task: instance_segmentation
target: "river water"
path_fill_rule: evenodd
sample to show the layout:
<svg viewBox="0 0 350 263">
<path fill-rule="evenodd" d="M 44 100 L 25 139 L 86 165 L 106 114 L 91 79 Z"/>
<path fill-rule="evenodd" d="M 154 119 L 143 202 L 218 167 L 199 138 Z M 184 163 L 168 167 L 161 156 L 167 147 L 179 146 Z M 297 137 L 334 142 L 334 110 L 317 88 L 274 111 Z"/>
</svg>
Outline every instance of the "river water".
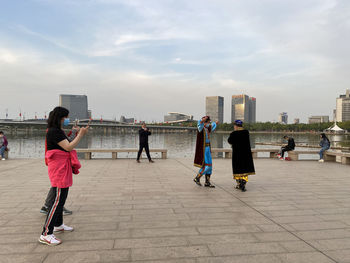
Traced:
<svg viewBox="0 0 350 263">
<path fill-rule="evenodd" d="M 194 154 L 196 138 L 196 132 L 187 132 L 185 133 L 154 133 L 149 138 L 150 148 L 163 148 L 168 149 L 168 158 L 192 158 Z M 10 151 L 10 158 L 43 158 L 44 154 L 44 143 L 45 133 L 41 133 L 34 135 L 7 135 Z M 91 133 L 80 142 L 79 148 L 138 148 L 138 134 L 133 133 L 111 134 L 97 134 Z M 269 133 L 251 133 L 251 140 L 252 148 L 261 148 L 278 147 L 276 146 L 271 146 L 257 145 L 257 143 L 283 142 L 283 134 Z M 231 146 L 226 142 L 230 133 L 225 133 L 213 132 L 211 139 L 213 148 L 228 148 Z M 297 143 L 304 143 L 310 145 L 319 145 L 319 135 L 313 134 L 293 134 L 292 136 Z M 350 135 L 330 135 L 329 138 L 333 146 L 350 146 Z M 136 158 L 136 153 L 120 153 L 117 157 L 126 158 Z M 95 153 L 92 158 L 107 158 L 112 155 L 108 153 Z M 152 153 L 152 156 L 156 158 L 160 157 L 160 153 Z M 312 157 L 317 159 L 317 156 Z"/>
</svg>

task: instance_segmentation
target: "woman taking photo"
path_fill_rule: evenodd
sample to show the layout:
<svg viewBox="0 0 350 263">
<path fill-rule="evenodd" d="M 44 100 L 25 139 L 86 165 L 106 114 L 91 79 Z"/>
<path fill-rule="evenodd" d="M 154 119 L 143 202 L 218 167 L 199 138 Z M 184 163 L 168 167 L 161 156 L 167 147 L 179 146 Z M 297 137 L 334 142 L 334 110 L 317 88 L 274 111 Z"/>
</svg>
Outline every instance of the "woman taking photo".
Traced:
<svg viewBox="0 0 350 263">
<path fill-rule="evenodd" d="M 78 160 L 76 151 L 74 149 L 78 144 L 82 137 L 87 133 L 89 126 L 80 129 L 79 133 L 74 140 L 70 142 L 61 127 L 69 124 L 69 112 L 66 108 L 60 107 L 56 107 L 49 115 L 46 139 L 46 150 L 45 158 L 48 166 L 48 173 L 51 185 L 55 191 L 55 200 L 53 204 L 49 209 L 42 232 L 38 242 L 49 245 L 58 245 L 62 242 L 52 233 L 56 232 L 73 231 L 73 228 L 63 224 L 63 209 L 68 193 L 69 187 L 72 186 L 72 173 L 77 174 L 81 166 Z"/>
<path fill-rule="evenodd" d="M 320 143 L 321 149 L 319 153 L 320 157 L 319 163 L 320 162 L 324 162 L 323 155 L 324 155 L 324 151 L 328 150 L 330 147 L 330 142 L 326 135 L 324 134 L 326 133 L 322 133 L 321 135 L 320 133 L 320 139 L 321 139 Z"/>
</svg>

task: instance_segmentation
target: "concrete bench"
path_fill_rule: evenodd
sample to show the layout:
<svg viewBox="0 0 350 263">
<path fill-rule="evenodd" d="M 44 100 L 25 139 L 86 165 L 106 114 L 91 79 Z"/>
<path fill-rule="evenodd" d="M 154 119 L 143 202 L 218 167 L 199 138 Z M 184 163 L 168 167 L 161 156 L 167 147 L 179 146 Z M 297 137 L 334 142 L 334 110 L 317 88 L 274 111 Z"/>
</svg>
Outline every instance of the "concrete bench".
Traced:
<svg viewBox="0 0 350 263">
<path fill-rule="evenodd" d="M 4 158 L 7 159 L 9 158 L 9 151 L 6 150 L 4 153 Z M 1 154 L 0 156 L 1 158 Z"/>
<path fill-rule="evenodd" d="M 124 148 L 122 149 L 77 149 L 75 150 L 79 153 L 85 153 L 85 159 L 90 160 L 92 157 L 92 153 L 112 153 L 112 159 L 117 159 L 118 153 L 125 153 L 136 152 L 136 153 L 140 150 L 136 149 L 130 149 Z M 167 149 L 151 149 L 148 151 L 153 152 L 159 152 L 161 153 L 161 157 L 162 159 L 166 159 L 167 157 Z"/>
<path fill-rule="evenodd" d="M 256 148 L 251 150 L 252 152 L 253 158 L 257 158 L 258 151 L 259 152 L 265 152 L 269 153 L 269 157 L 271 158 L 275 158 L 277 153 L 279 152 L 279 149 L 270 149 L 272 148 L 266 149 L 256 149 Z M 232 149 L 230 148 L 212 148 L 211 151 L 213 153 L 219 153 L 223 152 L 224 154 L 224 158 L 231 158 L 232 156 Z"/>
<path fill-rule="evenodd" d="M 319 150 L 295 150 L 291 151 L 286 152 L 288 153 L 288 157 L 290 157 L 290 159 L 294 161 L 299 160 L 299 155 L 306 154 L 318 154 L 319 152 Z"/>
<path fill-rule="evenodd" d="M 332 162 L 336 162 L 336 157 L 338 157 L 338 155 L 341 159 L 341 163 L 344 164 L 350 164 L 350 153 L 338 152 L 329 151 L 325 151 L 324 154 L 324 160 L 327 161 Z"/>
</svg>

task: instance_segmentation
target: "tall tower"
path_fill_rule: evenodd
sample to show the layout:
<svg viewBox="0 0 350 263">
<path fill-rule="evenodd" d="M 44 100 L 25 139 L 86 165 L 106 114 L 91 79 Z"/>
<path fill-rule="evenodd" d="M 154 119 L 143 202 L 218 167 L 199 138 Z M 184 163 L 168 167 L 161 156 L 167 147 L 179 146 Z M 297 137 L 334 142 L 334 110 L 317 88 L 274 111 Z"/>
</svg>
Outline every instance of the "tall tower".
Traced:
<svg viewBox="0 0 350 263">
<path fill-rule="evenodd" d="M 206 115 L 209 115 L 213 121 L 219 121 L 219 123 L 223 123 L 224 119 L 224 98 L 220 96 L 207 96 L 206 99 Z"/>
<path fill-rule="evenodd" d="M 88 109 L 88 105 L 87 96 L 85 95 L 67 95 L 63 94 L 59 96 L 59 105 L 68 109 L 69 111 L 69 116 L 71 120 L 80 119 L 87 119 L 89 118 Z"/>
<path fill-rule="evenodd" d="M 232 96 L 231 115 L 231 121 L 233 122 L 238 119 L 242 120 L 244 122 L 248 123 L 252 123 L 256 122 L 256 99 L 253 97 L 250 98 L 248 95 L 241 94 L 243 95 L 234 95 Z"/>
<path fill-rule="evenodd" d="M 336 104 L 336 121 L 340 122 L 349 121 L 350 121 L 350 91 L 348 88 L 345 95 L 340 95 L 338 99 L 337 97 Z"/>
</svg>

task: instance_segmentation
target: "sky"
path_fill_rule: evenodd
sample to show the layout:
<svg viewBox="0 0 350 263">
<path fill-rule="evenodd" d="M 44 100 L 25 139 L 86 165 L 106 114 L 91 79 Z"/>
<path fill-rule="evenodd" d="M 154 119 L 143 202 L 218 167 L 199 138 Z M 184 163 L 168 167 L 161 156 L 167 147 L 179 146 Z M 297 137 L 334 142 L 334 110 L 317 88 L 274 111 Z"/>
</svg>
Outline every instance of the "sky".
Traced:
<svg viewBox="0 0 350 263">
<path fill-rule="evenodd" d="M 176 111 L 194 115 L 195 120 L 205 115 L 205 96 L 223 96 L 225 107 L 224 118 L 226 123 L 230 121 L 231 95 L 244 94 L 257 98 L 257 121 L 277 121 L 279 112 L 288 112 L 290 122 L 297 117 L 304 123 L 310 115 L 329 115 L 331 120 L 337 97 L 349 88 L 350 50 L 350 1 L 342 0 L 142 0 L 0 0 L 0 120 L 8 110 L 9 118 L 17 118 L 20 111 L 28 118 L 33 118 L 36 112 L 39 118 L 58 105 L 59 94 L 72 94 L 87 95 L 93 118 L 119 119 L 121 115 L 147 121 L 162 121 L 165 114 Z"/>
</svg>

